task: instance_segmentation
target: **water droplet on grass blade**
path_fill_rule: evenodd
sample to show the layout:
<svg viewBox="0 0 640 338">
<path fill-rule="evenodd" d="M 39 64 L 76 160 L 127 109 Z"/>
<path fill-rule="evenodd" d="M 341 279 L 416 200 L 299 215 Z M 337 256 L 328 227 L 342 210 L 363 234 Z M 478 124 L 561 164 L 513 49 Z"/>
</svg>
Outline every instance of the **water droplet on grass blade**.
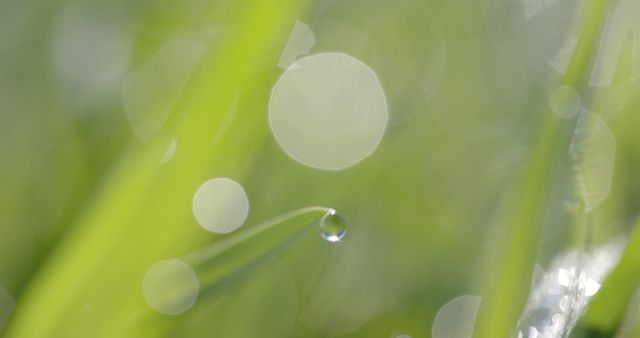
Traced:
<svg viewBox="0 0 640 338">
<path fill-rule="evenodd" d="M 346 226 L 343 217 L 337 213 L 335 209 L 329 209 L 326 215 L 323 216 L 320 223 L 321 236 L 326 240 L 330 242 L 335 242 L 339 241 L 343 239 L 346 233 Z"/>
</svg>

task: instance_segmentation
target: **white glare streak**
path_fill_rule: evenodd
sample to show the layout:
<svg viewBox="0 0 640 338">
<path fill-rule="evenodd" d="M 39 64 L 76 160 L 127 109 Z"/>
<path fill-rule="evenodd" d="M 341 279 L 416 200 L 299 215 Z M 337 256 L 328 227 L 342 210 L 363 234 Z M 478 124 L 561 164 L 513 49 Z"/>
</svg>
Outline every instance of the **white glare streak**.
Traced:
<svg viewBox="0 0 640 338">
<path fill-rule="evenodd" d="M 533 289 L 519 323 L 519 329 L 514 336 L 520 338 L 561 338 L 573 328 L 591 299 L 599 290 L 602 282 L 610 271 L 617 263 L 620 257 L 623 245 L 622 240 L 617 239 L 590 252 L 571 251 L 554 259 L 549 270 L 540 280 Z"/>
</svg>

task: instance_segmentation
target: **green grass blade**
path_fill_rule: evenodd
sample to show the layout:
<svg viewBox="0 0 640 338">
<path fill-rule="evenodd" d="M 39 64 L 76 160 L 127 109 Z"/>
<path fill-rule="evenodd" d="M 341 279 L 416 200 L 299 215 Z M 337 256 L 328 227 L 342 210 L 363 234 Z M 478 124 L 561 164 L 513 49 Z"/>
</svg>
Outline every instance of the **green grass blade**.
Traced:
<svg viewBox="0 0 640 338">
<path fill-rule="evenodd" d="M 587 311 L 581 319 L 579 325 L 585 329 L 591 331 L 613 334 L 622 322 L 629 303 L 637 289 L 640 282 L 640 224 L 637 224 L 635 229 L 629 239 L 624 253 L 618 265 L 605 280 L 602 287 L 591 302 Z"/>
<path fill-rule="evenodd" d="M 507 234 L 500 245 L 492 246 L 489 254 L 491 262 L 485 270 L 485 277 L 482 284 L 483 292 L 483 300 L 477 321 L 474 337 L 483 338 L 509 337 L 512 333 L 525 302 L 533 268 L 538 241 L 541 222 L 549 187 L 551 186 L 556 165 L 566 154 L 570 133 L 567 126 L 561 125 L 558 118 L 552 114 L 548 114 L 541 131 L 536 148 L 520 181 L 508 202 L 506 216 L 502 220 L 502 230 Z M 601 1 L 591 1 L 586 5 L 582 34 L 567 73 L 561 82 L 576 88 L 584 88 L 584 81 L 601 25 L 607 2 Z"/>
<path fill-rule="evenodd" d="M 77 225 L 60 243 L 27 286 L 5 332 L 6 337 L 44 338 L 49 337 L 148 337 L 163 336 L 161 320 L 143 328 L 127 326 L 137 309 L 143 308 L 144 303 L 139 285 L 144 272 L 151 262 L 185 252 L 212 239 L 194 223 L 190 208 L 191 197 L 197 186 L 211 175 L 224 158 L 225 167 L 241 178 L 256 145 L 261 141 L 267 131 L 253 121 L 260 120 L 264 110 L 250 104 L 237 116 L 233 128 L 233 147 L 224 142 L 212 143 L 237 91 L 250 91 L 267 86 L 271 76 L 255 76 L 275 64 L 293 18 L 302 8 L 304 1 L 278 0 L 264 2 L 242 1 L 226 2 L 228 22 L 217 23 L 233 26 L 232 34 L 213 50 L 209 50 L 179 99 L 168 125 L 173 126 L 145 144 L 131 147 L 116 167 L 93 204 L 79 220 Z M 178 139 L 180 149 L 172 162 L 160 169 L 158 163 L 171 136 Z M 87 320 L 87 309 L 90 304 L 92 320 Z"/>
<path fill-rule="evenodd" d="M 198 274 L 202 289 L 212 288 L 245 267 L 284 247 L 297 237 L 309 230 L 311 225 L 317 225 L 320 218 L 328 212 L 329 208 L 319 207 L 310 207 L 292 211 L 234 236 L 182 257 L 184 261 L 190 264 Z"/>
</svg>

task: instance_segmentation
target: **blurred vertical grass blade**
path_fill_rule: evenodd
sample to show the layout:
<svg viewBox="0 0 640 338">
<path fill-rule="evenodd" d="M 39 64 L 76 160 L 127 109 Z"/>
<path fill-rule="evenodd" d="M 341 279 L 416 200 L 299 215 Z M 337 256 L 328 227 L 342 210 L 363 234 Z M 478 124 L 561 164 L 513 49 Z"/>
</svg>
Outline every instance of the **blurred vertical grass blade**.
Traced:
<svg viewBox="0 0 640 338">
<path fill-rule="evenodd" d="M 229 19 L 234 27 L 231 35 L 217 50 L 208 52 L 172 112 L 180 111 L 179 118 L 172 114 L 167 125 L 178 127 L 168 128 L 144 145 L 132 147 L 122 159 L 92 207 L 81 217 L 78 225 L 60 244 L 28 286 L 6 331 L 7 337 L 142 337 L 163 336 L 163 317 L 143 323 L 130 323 L 136 311 L 150 311 L 143 302 L 139 285 L 144 272 L 151 262 L 184 251 L 205 240 L 202 230 L 193 223 L 189 204 L 195 188 L 223 158 L 226 166 L 241 175 L 252 150 L 265 134 L 253 121 L 264 111 L 255 106 L 236 117 L 235 137 L 233 146 L 224 142 L 210 145 L 237 91 L 254 89 L 265 85 L 265 77 L 255 77 L 274 63 L 278 55 L 273 45 L 281 46 L 295 14 L 302 8 L 304 1 L 278 0 L 265 2 L 229 1 Z M 173 132 L 180 143 L 180 151 L 168 166 L 159 168 L 158 163 Z M 87 318 L 86 305 L 91 305 L 92 316 Z"/>
<path fill-rule="evenodd" d="M 546 121 L 542 127 L 536 148 L 525 171 L 507 204 L 507 211 L 501 223 L 506 235 L 501 245 L 491 246 L 490 253 L 491 264 L 487 265 L 482 286 L 483 300 L 478 318 L 474 338 L 485 338 L 509 337 L 513 333 L 518 318 L 526 300 L 538 241 L 539 227 L 549 187 L 552 182 L 556 164 L 566 154 L 570 134 L 560 123 L 557 117 L 548 112 Z M 581 37 L 576 48 L 572 61 L 561 84 L 583 89 L 594 47 L 598 40 L 607 2 L 591 0 L 586 5 Z"/>
<path fill-rule="evenodd" d="M 601 289 L 596 295 L 592 301 L 587 311 L 578 324 L 587 330 L 609 334 L 613 334 L 622 322 L 625 312 L 630 301 L 640 282 L 640 222 L 638 222 L 635 229 L 628 242 L 619 264 L 605 280 Z"/>
</svg>

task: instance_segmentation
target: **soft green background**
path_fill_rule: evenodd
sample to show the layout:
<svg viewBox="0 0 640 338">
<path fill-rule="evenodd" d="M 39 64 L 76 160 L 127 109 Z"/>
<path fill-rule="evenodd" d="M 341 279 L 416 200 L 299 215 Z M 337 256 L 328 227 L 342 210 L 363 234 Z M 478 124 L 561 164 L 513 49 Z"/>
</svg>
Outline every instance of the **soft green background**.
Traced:
<svg viewBox="0 0 640 338">
<path fill-rule="evenodd" d="M 606 201 L 590 214 L 593 245 L 632 232 L 640 199 L 637 176 L 640 145 L 638 88 L 632 79 L 632 41 L 629 37 L 618 59 L 613 84 L 599 88 L 588 85 L 605 17 L 612 5 L 602 0 L 571 1 L 552 4 L 534 20 L 525 19 L 525 2 L 510 0 L 391 1 L 375 0 L 259 0 L 71 1 L 1 0 L 0 5 L 0 284 L 11 294 L 17 305 L 4 331 L 6 337 L 29 338 L 56 337 L 324 337 L 333 333 L 346 337 L 430 337 L 433 320 L 440 306 L 463 293 L 483 296 L 475 336 L 483 338 L 509 337 L 524 303 L 535 261 L 544 267 L 562 250 L 586 245 L 566 203 L 571 197 L 571 170 L 566 151 L 577 119 L 561 120 L 550 112 L 548 96 L 560 83 L 575 87 L 586 107 L 605 118 L 617 141 L 613 187 Z M 377 72 L 388 99 L 390 119 L 384 138 L 374 154 L 352 168 L 337 172 L 307 168 L 290 159 L 277 145 L 266 122 L 269 92 L 282 71 L 276 65 L 295 19 L 307 23 L 318 40 L 311 52 L 335 51 L 351 54 Z M 144 142 L 136 138 L 122 108 L 121 88 L 90 95 L 92 88 L 70 84 L 56 72 L 52 55 L 62 14 L 74 6 L 82 6 L 126 32 L 131 41 L 126 72 L 131 72 L 170 39 L 202 41 L 208 48 L 159 133 Z M 243 230 L 298 208 L 319 205 L 335 208 L 345 217 L 349 231 L 344 241 L 333 245 L 323 241 L 315 229 L 292 237 L 286 232 L 256 236 L 235 255 L 260 259 L 237 260 L 202 285 L 204 291 L 194 307 L 176 318 L 157 314 L 143 301 L 141 284 L 144 272 L 158 260 L 181 256 L 226 238 L 203 231 L 191 214 L 191 197 L 202 181 L 217 176 L 229 177 L 243 184 L 251 204 L 250 214 Z M 580 325 L 586 337 L 609 337 L 617 330 L 640 275 L 639 234 L 629 240 L 628 252 Z M 471 135 L 456 133 L 438 123 L 433 107 L 452 102 L 464 103 L 484 94 L 501 73 L 501 63 L 484 62 L 498 50 L 506 50 L 523 70 L 526 96 L 509 97 L 512 87 L 486 106 L 492 115 L 462 116 L 460 124 L 472 129 Z M 547 62 L 572 37 L 579 41 L 564 75 L 553 70 Z M 452 76 L 452 59 L 479 67 L 468 78 Z M 158 165 L 167 145 L 175 137 L 178 148 L 172 161 Z M 218 142 L 214 142 L 236 97 L 235 117 Z M 489 132 L 474 132 L 493 118 L 505 122 Z M 301 226 L 320 218 L 315 214 L 303 220 L 273 227 Z M 460 48 L 460 41 L 475 40 L 475 50 Z M 218 266 L 195 268 L 203 276 Z M 448 83 L 446 93 L 436 91 L 440 83 Z M 501 111 L 514 105 L 523 111 Z M 437 93 L 423 90 L 427 82 Z"/>
</svg>

